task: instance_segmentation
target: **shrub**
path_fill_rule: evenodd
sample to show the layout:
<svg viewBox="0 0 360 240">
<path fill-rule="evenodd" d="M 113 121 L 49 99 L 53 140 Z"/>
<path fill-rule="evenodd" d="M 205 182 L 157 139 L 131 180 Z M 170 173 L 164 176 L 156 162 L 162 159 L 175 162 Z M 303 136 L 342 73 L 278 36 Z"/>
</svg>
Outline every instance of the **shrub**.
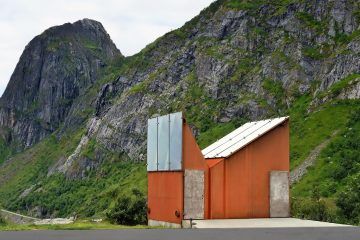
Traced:
<svg viewBox="0 0 360 240">
<path fill-rule="evenodd" d="M 241 1 L 235 0 L 229 0 L 226 6 L 230 8 L 241 10 L 256 10 L 260 8 L 260 6 L 265 2 L 261 0 L 251 1 L 245 0 Z"/>
<path fill-rule="evenodd" d="M 305 49 L 304 47 L 303 54 L 305 56 L 311 58 L 315 60 L 320 60 L 324 58 L 325 56 L 326 55 L 322 54 L 319 47 L 306 47 Z"/>
<path fill-rule="evenodd" d="M 292 216 L 298 218 L 315 220 L 319 221 L 336 222 L 336 207 L 332 207 L 331 204 L 324 199 L 320 197 L 320 193 L 318 188 L 314 187 L 311 198 L 292 198 L 291 203 L 291 208 Z"/>
<path fill-rule="evenodd" d="M 144 92 L 146 91 L 149 85 L 149 82 L 144 81 L 142 82 L 141 82 L 133 86 L 129 91 L 130 94 L 135 94 L 139 93 Z"/>
<path fill-rule="evenodd" d="M 304 12 L 300 12 L 296 14 L 297 18 L 303 22 L 306 26 L 312 29 L 313 29 L 319 33 L 324 32 L 326 28 L 326 24 L 325 22 L 321 22 L 315 19 L 311 14 Z"/>
<path fill-rule="evenodd" d="M 106 214 L 107 218 L 111 223 L 127 225 L 145 224 L 147 219 L 146 206 L 146 200 L 142 192 L 137 189 L 133 189 L 131 196 L 121 196 L 117 201 L 114 207 L 109 210 Z"/>
<path fill-rule="evenodd" d="M 360 173 L 358 173 L 350 179 L 348 186 L 342 191 L 339 194 L 337 198 L 336 203 L 340 210 L 340 213 L 346 222 L 354 224 L 359 224 L 360 222 Z"/>
<path fill-rule="evenodd" d="M 4 219 L 0 216 L 0 226 L 2 226 L 6 225 L 6 223 Z"/>
</svg>

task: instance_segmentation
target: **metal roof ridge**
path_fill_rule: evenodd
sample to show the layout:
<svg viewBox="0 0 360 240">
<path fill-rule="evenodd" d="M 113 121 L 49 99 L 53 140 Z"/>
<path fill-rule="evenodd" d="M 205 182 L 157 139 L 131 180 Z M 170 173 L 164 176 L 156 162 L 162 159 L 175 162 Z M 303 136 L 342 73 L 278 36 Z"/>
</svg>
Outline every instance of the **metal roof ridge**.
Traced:
<svg viewBox="0 0 360 240">
<path fill-rule="evenodd" d="M 226 142 L 229 142 L 234 138 L 238 136 L 242 133 L 255 125 L 260 122 L 263 121 L 270 120 L 265 123 L 265 124 L 248 134 L 244 137 L 237 141 L 233 143 L 229 146 L 224 149 L 220 152 L 210 157 L 206 157 L 206 155 L 208 155 L 212 152 L 225 144 L 226 143 L 220 144 L 222 145 L 217 146 L 209 152 L 205 154 L 203 154 L 205 158 L 227 158 L 228 156 L 233 154 L 233 153 L 238 151 L 265 134 L 271 130 L 278 126 L 284 122 L 289 119 L 289 116 L 283 116 L 285 117 L 281 117 L 266 119 L 260 120 L 258 121 L 248 122 L 239 127 L 238 129 L 245 125 L 246 124 L 251 123 L 255 123 L 248 127 L 242 131 L 238 134 L 237 134 L 229 140 Z M 225 156 L 218 155 L 222 153 L 248 137 L 252 134 L 253 134 L 260 129 L 276 120 L 280 121 L 279 122 L 279 123 L 259 134 L 255 138 L 248 142 L 245 142 L 243 146 L 240 147 L 233 152 Z M 215 142 L 206 147 L 204 150 L 232 133 L 231 131 L 230 133 L 221 138 Z M 235 130 L 233 132 L 237 130 L 235 128 Z"/>
<path fill-rule="evenodd" d="M 286 120 L 290 118 L 288 116 L 286 117 L 281 117 L 277 118 L 269 119 L 270 121 L 266 124 L 262 126 L 262 127 L 275 120 L 277 119 L 281 120 L 279 119 L 283 118 L 281 122 L 280 122 L 274 126 L 268 129 L 254 138 L 254 139 L 246 143 L 242 146 L 237 149 L 229 154 L 221 157 L 226 158 L 236 152 L 242 149 L 265 134 L 281 124 Z M 255 130 L 254 132 L 256 132 Z"/>
<path fill-rule="evenodd" d="M 230 148 L 239 142 L 243 140 L 250 135 L 254 133 L 260 129 L 267 125 L 275 119 L 272 119 L 268 121 L 260 127 L 256 129 L 250 133 L 245 136 L 241 139 L 235 142 L 228 147 L 216 154 L 215 156 L 217 156 L 223 152 Z"/>
<path fill-rule="evenodd" d="M 233 137 L 230 139 L 229 140 L 229 141 L 236 137 L 237 136 L 241 134 L 245 131 L 252 127 L 252 125 L 251 125 L 245 129 L 237 134 Z M 215 142 L 209 145 L 208 147 L 218 142 L 227 136 L 232 133 L 231 131 L 230 133 L 219 139 Z M 221 145 L 219 145 L 210 151 L 205 154 L 208 154 L 215 150 L 223 145 L 222 143 Z M 245 125 L 246 124 L 248 123 L 246 123 L 244 124 L 238 128 L 233 131 L 233 132 Z M 258 121 L 256 122 L 248 122 L 249 124 L 252 123 L 257 124 L 255 123 L 260 122 Z M 206 149 L 205 147 L 204 151 Z"/>
</svg>

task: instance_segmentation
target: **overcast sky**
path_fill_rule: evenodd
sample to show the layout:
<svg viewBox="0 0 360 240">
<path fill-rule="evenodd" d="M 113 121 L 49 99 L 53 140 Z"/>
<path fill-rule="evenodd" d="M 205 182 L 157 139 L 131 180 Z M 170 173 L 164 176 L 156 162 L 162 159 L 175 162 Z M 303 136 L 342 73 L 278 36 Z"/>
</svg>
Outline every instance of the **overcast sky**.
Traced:
<svg viewBox="0 0 360 240">
<path fill-rule="evenodd" d="M 196 15 L 204 8 L 210 4 L 213 0 L 60 0 L 56 1 L 46 0 L 0 0 L 0 95 L 3 93 L 18 60 L 27 43 L 34 37 L 50 27 L 56 25 L 60 25 L 67 22 L 73 22 L 85 18 L 90 18 L 101 22 L 117 46 L 125 56 L 133 55 L 138 52 L 148 44 L 169 31 L 179 27 Z"/>
</svg>

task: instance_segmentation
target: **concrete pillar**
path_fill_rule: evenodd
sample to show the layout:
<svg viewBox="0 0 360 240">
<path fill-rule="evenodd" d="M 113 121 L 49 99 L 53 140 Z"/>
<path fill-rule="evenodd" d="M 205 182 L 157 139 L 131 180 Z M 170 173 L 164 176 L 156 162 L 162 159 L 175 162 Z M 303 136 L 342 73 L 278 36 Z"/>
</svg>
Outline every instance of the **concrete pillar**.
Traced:
<svg viewBox="0 0 360 240">
<path fill-rule="evenodd" d="M 289 172 L 287 171 L 271 171 L 270 174 L 270 217 L 273 218 L 289 217 L 290 215 L 289 191 Z"/>
<path fill-rule="evenodd" d="M 185 170 L 184 177 L 184 219 L 204 219 L 204 171 L 200 170 Z"/>
</svg>

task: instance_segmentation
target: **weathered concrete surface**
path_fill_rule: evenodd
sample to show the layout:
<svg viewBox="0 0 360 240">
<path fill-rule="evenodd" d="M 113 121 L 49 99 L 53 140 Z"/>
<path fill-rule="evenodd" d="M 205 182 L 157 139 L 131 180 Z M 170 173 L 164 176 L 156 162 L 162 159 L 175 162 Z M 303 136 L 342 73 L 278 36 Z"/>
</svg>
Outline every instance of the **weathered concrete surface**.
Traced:
<svg viewBox="0 0 360 240">
<path fill-rule="evenodd" d="M 162 221 L 153 220 L 149 219 L 148 222 L 148 226 L 155 227 L 162 226 L 160 227 L 173 228 L 181 228 L 181 224 L 173 223 Z"/>
<path fill-rule="evenodd" d="M 200 170 L 185 170 L 184 177 L 184 219 L 204 219 L 204 171 Z"/>
<path fill-rule="evenodd" d="M 207 220 L 193 220 L 192 228 L 295 228 L 324 227 L 350 227 L 350 225 L 335 224 L 333 223 L 315 221 L 298 219 L 294 218 L 261 218 L 257 219 L 229 219 Z"/>
<path fill-rule="evenodd" d="M 193 224 L 193 221 L 191 220 L 182 220 L 182 228 L 189 229 L 191 229 Z"/>
<path fill-rule="evenodd" d="M 56 225 L 69 224 L 74 222 L 74 217 L 69 217 L 71 218 L 58 218 L 48 219 L 44 219 L 38 220 L 33 223 L 36 225 Z"/>
<path fill-rule="evenodd" d="M 289 192 L 289 172 L 285 171 L 271 171 L 270 174 L 270 217 L 274 218 L 275 217 L 289 217 L 290 215 Z"/>
</svg>

